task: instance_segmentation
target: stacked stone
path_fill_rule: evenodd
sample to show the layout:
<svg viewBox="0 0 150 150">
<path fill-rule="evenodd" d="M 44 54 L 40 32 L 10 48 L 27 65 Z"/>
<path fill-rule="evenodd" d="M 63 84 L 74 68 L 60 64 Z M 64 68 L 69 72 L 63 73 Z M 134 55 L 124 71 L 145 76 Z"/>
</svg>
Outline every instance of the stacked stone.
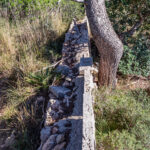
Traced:
<svg viewBox="0 0 150 150">
<path fill-rule="evenodd" d="M 69 31 L 66 35 L 65 42 L 63 46 L 62 55 L 62 63 L 57 67 L 57 71 L 62 73 L 62 74 L 64 78 L 62 83 L 58 86 L 50 86 L 49 89 L 49 99 L 45 116 L 45 120 L 44 127 L 41 131 L 41 144 L 38 150 L 61 150 L 65 149 L 69 140 L 69 135 L 71 128 L 71 123 L 68 118 L 72 114 L 74 105 L 74 101 L 76 100 L 76 91 L 77 87 L 75 85 L 76 77 L 78 76 L 79 72 L 79 66 L 81 57 L 88 57 L 89 53 L 83 53 L 84 50 L 90 46 L 87 44 L 84 45 L 85 42 L 81 39 L 85 40 L 85 35 L 81 32 L 85 30 L 85 25 L 79 25 L 81 24 L 76 25 L 76 23 L 72 23 Z"/>
</svg>

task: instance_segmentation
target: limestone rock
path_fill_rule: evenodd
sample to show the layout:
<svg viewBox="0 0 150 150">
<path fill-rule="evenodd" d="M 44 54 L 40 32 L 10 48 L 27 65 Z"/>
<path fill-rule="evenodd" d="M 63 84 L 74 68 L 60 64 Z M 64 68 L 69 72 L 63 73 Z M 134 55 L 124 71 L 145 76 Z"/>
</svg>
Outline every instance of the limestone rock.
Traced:
<svg viewBox="0 0 150 150">
<path fill-rule="evenodd" d="M 51 129 L 51 127 L 47 126 L 41 130 L 41 134 L 40 138 L 42 143 L 46 142 L 46 141 L 50 135 Z"/>
<path fill-rule="evenodd" d="M 57 135 L 55 134 L 56 135 L 51 135 L 43 146 L 42 149 L 43 150 L 50 150 L 55 146 L 56 138 Z"/>
<path fill-rule="evenodd" d="M 56 138 L 56 143 L 58 144 L 64 141 L 65 139 L 65 138 L 64 134 L 59 134 Z"/>
<path fill-rule="evenodd" d="M 59 131 L 58 127 L 54 126 L 52 129 L 52 134 L 54 134 L 58 133 L 58 129 Z"/>
<path fill-rule="evenodd" d="M 71 90 L 67 88 L 60 86 L 50 86 L 49 88 L 50 92 L 51 92 L 58 98 L 64 98 L 65 95 L 69 95 L 71 92 Z"/>
<path fill-rule="evenodd" d="M 54 125 L 59 127 L 64 126 L 69 126 L 71 124 L 69 120 L 59 120 L 58 122 L 54 123 Z"/>
<path fill-rule="evenodd" d="M 65 147 L 66 143 L 67 142 L 63 142 L 63 143 L 56 145 L 53 150 L 61 150 Z"/>
<path fill-rule="evenodd" d="M 60 120 L 60 121 L 53 124 L 59 127 L 59 131 L 60 133 L 64 133 L 70 130 L 70 127 L 68 126 L 72 126 L 71 125 L 70 121 L 66 120 Z"/>
<path fill-rule="evenodd" d="M 57 72 L 60 72 L 64 75 L 68 75 L 69 73 L 70 68 L 66 65 L 59 65 L 57 68 Z"/>
</svg>

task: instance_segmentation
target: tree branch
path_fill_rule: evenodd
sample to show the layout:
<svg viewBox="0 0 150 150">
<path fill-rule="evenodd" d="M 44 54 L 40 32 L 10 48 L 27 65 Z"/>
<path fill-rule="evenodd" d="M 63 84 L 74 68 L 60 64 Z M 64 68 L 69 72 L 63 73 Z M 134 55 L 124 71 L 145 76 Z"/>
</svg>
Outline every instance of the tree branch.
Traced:
<svg viewBox="0 0 150 150">
<path fill-rule="evenodd" d="M 125 37 L 125 35 L 132 36 L 135 32 L 135 31 L 139 29 L 144 21 L 143 17 L 140 12 L 139 17 L 140 15 L 140 20 L 137 22 L 135 24 L 131 29 L 126 32 L 125 32 L 120 35 L 120 39 L 123 41 Z"/>
<path fill-rule="evenodd" d="M 132 36 L 135 32 L 137 30 L 140 28 L 143 22 L 144 21 L 139 20 L 141 21 L 136 22 L 136 24 L 129 30 L 128 31 L 121 34 L 120 37 L 121 40 L 124 40 L 125 36 L 125 35 Z"/>
<path fill-rule="evenodd" d="M 148 10 L 146 13 L 142 14 L 140 11 L 140 10 L 139 8 L 138 12 L 140 20 L 137 22 L 135 24 L 131 29 L 126 32 L 125 32 L 120 35 L 120 39 L 123 41 L 124 41 L 125 35 L 132 36 L 135 32 L 137 30 L 141 27 L 144 21 L 145 21 L 147 17 L 148 15 L 149 17 L 150 13 Z"/>
</svg>

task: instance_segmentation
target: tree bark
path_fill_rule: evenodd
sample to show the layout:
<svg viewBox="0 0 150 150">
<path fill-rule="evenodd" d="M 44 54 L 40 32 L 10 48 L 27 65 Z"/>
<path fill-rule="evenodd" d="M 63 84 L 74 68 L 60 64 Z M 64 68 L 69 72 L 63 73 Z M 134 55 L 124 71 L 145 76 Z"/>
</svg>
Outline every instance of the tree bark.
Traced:
<svg viewBox="0 0 150 150">
<path fill-rule="evenodd" d="M 112 26 L 106 11 L 105 2 L 105 0 L 87 0 L 85 1 L 86 11 L 87 15 L 91 32 L 94 40 L 98 49 L 100 55 L 99 68 L 99 85 L 106 86 L 110 86 L 115 87 L 116 85 L 116 75 L 119 63 L 123 53 L 123 45 L 122 43 L 115 32 Z"/>
</svg>

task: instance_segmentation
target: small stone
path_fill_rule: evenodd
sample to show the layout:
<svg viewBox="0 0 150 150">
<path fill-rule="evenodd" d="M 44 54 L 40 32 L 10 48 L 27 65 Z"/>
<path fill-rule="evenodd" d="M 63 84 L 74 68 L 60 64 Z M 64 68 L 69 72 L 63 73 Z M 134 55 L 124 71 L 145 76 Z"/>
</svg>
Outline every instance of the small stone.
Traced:
<svg viewBox="0 0 150 150">
<path fill-rule="evenodd" d="M 60 72 L 64 75 L 68 75 L 69 73 L 70 68 L 66 65 L 59 65 L 56 70 L 58 71 L 56 72 Z"/>
<path fill-rule="evenodd" d="M 58 133 L 58 129 L 59 131 L 58 126 L 57 128 L 56 126 L 52 128 L 52 134 L 54 134 Z"/>
<path fill-rule="evenodd" d="M 64 95 L 68 95 L 71 94 L 71 90 L 67 88 L 60 86 L 50 86 L 49 88 L 50 92 L 51 92 L 58 98 L 64 98 Z"/>
<path fill-rule="evenodd" d="M 46 142 L 46 141 L 50 135 L 51 129 L 51 127 L 50 127 L 46 126 L 48 127 L 43 128 L 40 133 L 41 134 L 40 137 L 42 143 Z"/>
<path fill-rule="evenodd" d="M 63 84 L 64 87 L 69 87 L 69 85 L 70 85 L 68 81 L 65 81 Z"/>
<path fill-rule="evenodd" d="M 60 109 L 59 109 L 58 113 L 60 114 L 64 114 L 64 111 Z"/>
<path fill-rule="evenodd" d="M 71 125 L 71 123 L 67 120 L 61 120 L 58 122 L 53 124 L 59 127 L 59 131 L 60 133 L 64 133 L 70 130 L 72 128 L 67 127 Z"/>
<path fill-rule="evenodd" d="M 64 141 L 65 139 L 65 138 L 64 134 L 59 134 L 56 138 L 56 143 L 58 144 Z"/>
<path fill-rule="evenodd" d="M 98 69 L 96 67 L 92 67 L 91 72 L 92 73 L 95 75 L 99 74 L 98 73 Z"/>
<path fill-rule="evenodd" d="M 48 126 L 51 125 L 54 121 L 50 115 L 47 115 L 46 118 L 44 125 L 44 126 Z"/>
<path fill-rule="evenodd" d="M 56 138 L 57 135 L 55 134 L 56 135 L 51 135 L 43 146 L 42 150 L 50 150 L 55 146 Z"/>
<path fill-rule="evenodd" d="M 47 105 L 47 109 L 46 113 L 48 114 L 52 111 L 51 108 L 51 103 L 49 101 Z"/>
<path fill-rule="evenodd" d="M 51 106 L 53 110 L 58 110 L 60 105 L 60 101 L 56 100 L 54 101 L 56 102 L 51 103 Z"/>
<path fill-rule="evenodd" d="M 70 64 L 72 63 L 72 58 L 71 58 L 66 61 Z"/>
<path fill-rule="evenodd" d="M 59 120 L 58 122 L 54 123 L 54 125 L 59 127 L 63 126 L 67 126 L 71 124 L 69 120 Z"/>
<path fill-rule="evenodd" d="M 53 150 L 61 150 L 65 147 L 66 143 L 67 142 L 63 142 L 63 143 L 56 145 Z"/>
<path fill-rule="evenodd" d="M 65 78 L 65 80 L 70 82 L 71 80 L 72 82 L 72 78 L 68 76 Z"/>
</svg>

